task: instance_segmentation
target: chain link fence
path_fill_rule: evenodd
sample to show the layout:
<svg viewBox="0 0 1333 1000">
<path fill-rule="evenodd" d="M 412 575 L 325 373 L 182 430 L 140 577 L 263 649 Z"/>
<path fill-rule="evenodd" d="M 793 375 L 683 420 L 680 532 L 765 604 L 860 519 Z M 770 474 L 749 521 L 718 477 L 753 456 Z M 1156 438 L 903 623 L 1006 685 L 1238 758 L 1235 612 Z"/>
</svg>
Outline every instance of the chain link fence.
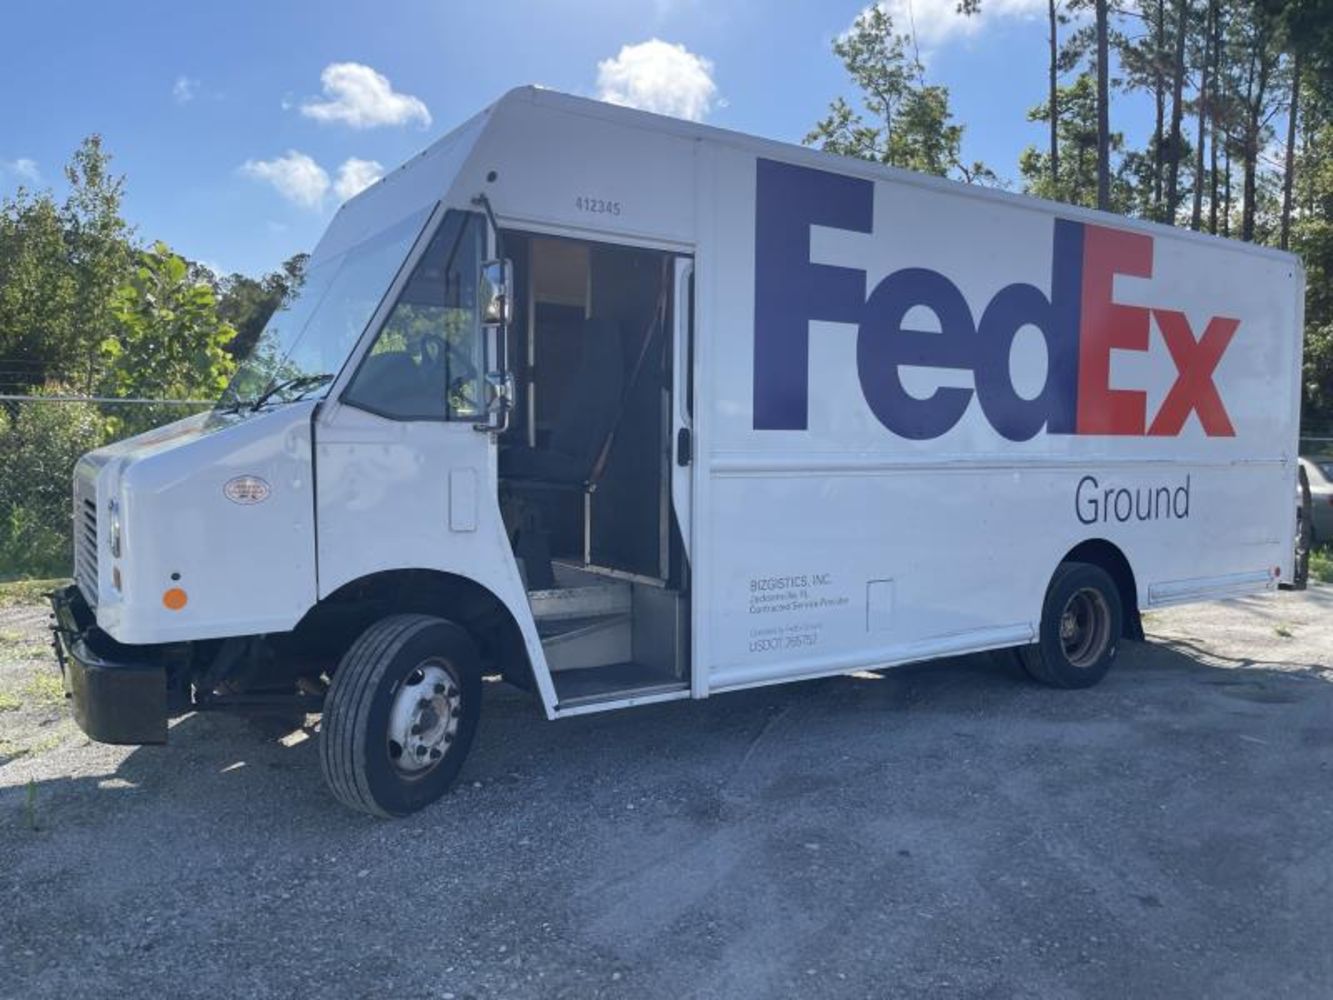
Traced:
<svg viewBox="0 0 1333 1000">
<path fill-rule="evenodd" d="M 68 392 L 37 394 L 0 391 L 0 582 L 25 578 L 52 578 L 69 576 L 72 550 L 72 472 L 78 457 L 100 446 L 207 409 L 212 402 L 196 400 L 130 399 L 101 398 Z M 20 387 L 0 383 L 0 390 Z"/>
</svg>

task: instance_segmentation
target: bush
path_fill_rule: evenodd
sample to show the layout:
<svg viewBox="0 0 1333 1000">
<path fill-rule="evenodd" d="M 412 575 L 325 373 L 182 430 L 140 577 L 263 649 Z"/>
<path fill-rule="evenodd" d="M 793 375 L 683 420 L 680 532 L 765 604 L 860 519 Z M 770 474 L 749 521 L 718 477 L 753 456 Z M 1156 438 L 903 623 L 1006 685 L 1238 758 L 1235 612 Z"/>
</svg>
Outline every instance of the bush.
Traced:
<svg viewBox="0 0 1333 1000">
<path fill-rule="evenodd" d="M 1333 545 L 1326 545 L 1312 551 L 1310 555 L 1309 572 L 1310 579 L 1333 584 Z"/>
<path fill-rule="evenodd" d="M 93 404 L 46 401 L 34 396 L 33 400 L 13 404 L 11 409 L 0 409 L 0 580 L 69 575 L 71 562 L 72 472 L 78 457 L 104 442 L 105 420 Z"/>
</svg>

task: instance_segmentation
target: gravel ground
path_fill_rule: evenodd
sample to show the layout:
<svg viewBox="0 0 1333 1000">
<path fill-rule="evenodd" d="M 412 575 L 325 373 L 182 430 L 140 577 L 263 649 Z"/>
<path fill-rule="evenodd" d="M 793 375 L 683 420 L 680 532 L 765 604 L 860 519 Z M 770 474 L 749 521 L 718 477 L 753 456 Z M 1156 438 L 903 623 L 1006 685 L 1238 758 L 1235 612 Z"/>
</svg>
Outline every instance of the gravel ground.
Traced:
<svg viewBox="0 0 1333 1000">
<path fill-rule="evenodd" d="M 497 684 L 488 688 L 481 731 L 457 792 L 407 821 L 379 822 L 340 809 L 322 789 L 311 731 L 278 738 L 245 719 L 193 715 L 175 725 L 169 747 L 133 749 L 88 744 L 51 697 L 42 608 L 0 608 L 0 994 L 16 997 L 187 996 L 654 997 L 1092 996 L 1330 997 L 1333 985 L 1333 587 L 1150 615 L 1150 644 L 1127 644 L 1108 681 L 1088 692 L 1056 692 L 1028 684 L 1007 660 L 986 656 L 548 723 L 527 699 Z"/>
</svg>

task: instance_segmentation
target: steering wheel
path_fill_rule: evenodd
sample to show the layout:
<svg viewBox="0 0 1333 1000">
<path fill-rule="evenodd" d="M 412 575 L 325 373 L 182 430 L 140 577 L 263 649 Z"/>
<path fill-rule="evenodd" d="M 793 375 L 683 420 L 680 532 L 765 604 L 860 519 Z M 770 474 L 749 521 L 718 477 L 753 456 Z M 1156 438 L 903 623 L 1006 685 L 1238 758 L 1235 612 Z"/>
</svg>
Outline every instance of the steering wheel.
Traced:
<svg viewBox="0 0 1333 1000">
<path fill-rule="evenodd" d="M 450 394 L 460 393 L 477 378 L 478 370 L 470 358 L 459 348 L 437 334 L 425 334 L 420 338 L 421 368 L 423 376 L 429 384 L 438 385 L 448 377 L 447 389 Z"/>
<path fill-rule="evenodd" d="M 451 343 L 445 338 L 435 334 L 425 334 L 420 337 L 421 363 L 422 369 L 445 369 L 453 375 L 455 381 L 461 377 L 467 380 L 475 379 L 478 370 L 470 358 L 459 348 Z"/>
</svg>

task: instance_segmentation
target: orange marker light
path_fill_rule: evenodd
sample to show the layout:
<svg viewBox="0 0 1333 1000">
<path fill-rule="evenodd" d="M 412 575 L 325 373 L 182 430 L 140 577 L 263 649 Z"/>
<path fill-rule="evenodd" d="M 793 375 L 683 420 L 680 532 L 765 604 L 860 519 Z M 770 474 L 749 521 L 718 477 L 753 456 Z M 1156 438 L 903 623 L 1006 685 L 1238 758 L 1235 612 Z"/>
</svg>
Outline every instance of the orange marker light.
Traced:
<svg viewBox="0 0 1333 1000">
<path fill-rule="evenodd" d="M 186 592 L 182 589 L 177 587 L 173 587 L 165 591 L 162 598 L 163 605 L 170 610 L 177 611 L 182 609 L 186 606 L 188 599 Z"/>
</svg>

